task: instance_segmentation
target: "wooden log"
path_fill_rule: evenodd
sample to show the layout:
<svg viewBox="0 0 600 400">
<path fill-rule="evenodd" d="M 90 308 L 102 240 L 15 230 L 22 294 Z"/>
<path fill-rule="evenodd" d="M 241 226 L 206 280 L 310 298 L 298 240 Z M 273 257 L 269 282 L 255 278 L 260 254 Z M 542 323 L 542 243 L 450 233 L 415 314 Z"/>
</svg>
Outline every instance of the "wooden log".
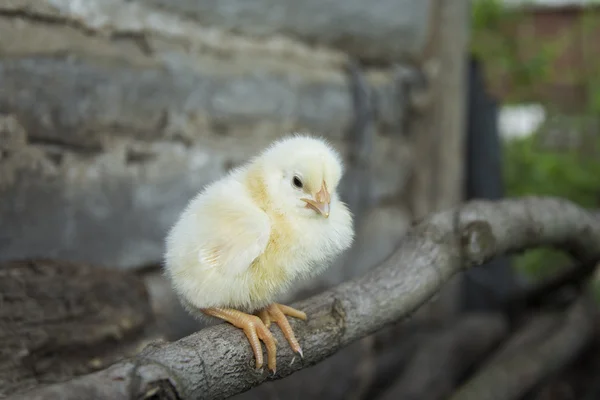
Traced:
<svg viewBox="0 0 600 400">
<path fill-rule="evenodd" d="M 153 319 L 144 282 L 133 274 L 116 270 L 109 270 L 89 265 L 43 259 L 2 263 L 0 270 L 0 397 L 26 390 L 41 383 L 56 382 L 104 368 L 114 362 L 137 353 L 144 346 L 148 338 L 146 329 Z"/>
</svg>

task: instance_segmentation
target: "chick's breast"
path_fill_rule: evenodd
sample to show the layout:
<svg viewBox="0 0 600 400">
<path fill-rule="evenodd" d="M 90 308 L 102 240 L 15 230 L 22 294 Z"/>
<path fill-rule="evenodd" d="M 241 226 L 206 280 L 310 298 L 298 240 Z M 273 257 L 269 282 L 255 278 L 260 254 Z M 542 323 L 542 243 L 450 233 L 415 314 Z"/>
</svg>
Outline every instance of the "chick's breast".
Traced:
<svg viewBox="0 0 600 400">
<path fill-rule="evenodd" d="M 250 311 L 266 306 L 292 285 L 297 278 L 308 278 L 322 271 L 334 257 L 350 246 L 353 239 L 352 218 L 346 206 L 334 196 L 330 218 L 302 218 L 292 214 L 283 214 L 269 209 L 252 190 L 248 190 L 248 182 L 242 171 L 210 186 L 190 203 L 168 235 L 165 265 L 167 274 L 182 302 L 191 311 L 198 308 L 227 307 Z"/>
</svg>

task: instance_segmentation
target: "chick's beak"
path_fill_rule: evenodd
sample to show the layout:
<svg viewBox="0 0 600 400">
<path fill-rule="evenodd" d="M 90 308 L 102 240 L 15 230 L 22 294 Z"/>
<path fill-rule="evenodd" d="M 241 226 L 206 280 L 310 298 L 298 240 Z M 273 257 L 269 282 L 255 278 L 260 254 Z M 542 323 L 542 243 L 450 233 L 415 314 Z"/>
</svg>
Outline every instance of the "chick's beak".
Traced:
<svg viewBox="0 0 600 400">
<path fill-rule="evenodd" d="M 318 192 L 314 194 L 314 199 L 305 198 L 301 199 L 306 202 L 308 207 L 312 208 L 326 218 L 328 218 L 330 213 L 330 204 L 331 200 L 330 195 L 327 189 L 325 182 L 323 181 L 321 188 Z"/>
</svg>

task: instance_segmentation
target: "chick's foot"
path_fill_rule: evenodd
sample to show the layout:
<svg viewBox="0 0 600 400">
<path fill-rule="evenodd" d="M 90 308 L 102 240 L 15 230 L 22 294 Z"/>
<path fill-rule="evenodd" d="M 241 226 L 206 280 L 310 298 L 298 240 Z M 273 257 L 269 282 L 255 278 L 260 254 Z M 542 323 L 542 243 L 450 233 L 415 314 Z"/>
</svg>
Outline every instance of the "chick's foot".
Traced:
<svg viewBox="0 0 600 400">
<path fill-rule="evenodd" d="M 274 375 L 276 371 L 276 342 L 272 334 L 268 328 L 260 318 L 254 315 L 244 313 L 235 309 L 223 308 L 209 308 L 200 310 L 206 314 L 226 321 L 235 326 L 243 330 L 251 345 L 255 357 L 257 370 L 262 368 L 264 362 L 263 357 L 263 353 L 260 340 L 264 341 L 267 351 L 267 366 Z"/>
<path fill-rule="evenodd" d="M 279 326 L 293 351 L 303 357 L 302 350 L 298 342 L 286 316 L 294 317 L 305 321 L 308 318 L 304 312 L 297 310 L 291 307 L 275 303 L 274 303 L 259 311 L 258 315 L 267 327 L 270 327 L 271 322 L 275 322 Z"/>
</svg>

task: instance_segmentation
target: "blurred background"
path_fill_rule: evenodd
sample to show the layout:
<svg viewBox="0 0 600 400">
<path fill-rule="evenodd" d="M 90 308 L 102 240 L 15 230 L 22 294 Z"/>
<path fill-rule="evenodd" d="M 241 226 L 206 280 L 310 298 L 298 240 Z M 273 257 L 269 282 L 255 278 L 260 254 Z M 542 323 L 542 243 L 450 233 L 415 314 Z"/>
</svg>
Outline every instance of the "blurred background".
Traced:
<svg viewBox="0 0 600 400">
<path fill-rule="evenodd" d="M 288 132 L 309 132 L 326 137 L 344 156 L 347 172 L 339 190 L 355 214 L 358 233 L 356 244 L 320 277 L 296 287 L 284 301 L 303 298 L 360 275 L 387 258 L 415 220 L 472 199 L 495 199 L 529 194 L 556 195 L 597 210 L 600 201 L 600 2 L 579 0 L 343 0 L 0 0 L 0 397 L 99 369 L 138 351 L 152 340 L 176 340 L 204 327 L 184 312 L 160 272 L 165 235 L 191 197 L 208 184 Z M 351 345 L 323 363 L 241 394 L 236 398 L 443 399 L 473 374 L 492 352 L 514 347 L 511 337 L 542 318 L 561 321 L 583 278 L 571 274 L 569 257 L 559 252 L 542 249 L 496 260 L 456 278 L 411 318 Z M 593 379 L 600 370 L 600 356 L 591 335 L 573 335 L 567 340 L 568 355 L 549 378 L 544 374 L 510 398 L 559 399 L 600 398 L 600 389 Z M 549 280 L 555 279 L 558 288 L 534 306 L 513 299 Z M 557 324 L 536 333 L 550 337 Z"/>
</svg>

